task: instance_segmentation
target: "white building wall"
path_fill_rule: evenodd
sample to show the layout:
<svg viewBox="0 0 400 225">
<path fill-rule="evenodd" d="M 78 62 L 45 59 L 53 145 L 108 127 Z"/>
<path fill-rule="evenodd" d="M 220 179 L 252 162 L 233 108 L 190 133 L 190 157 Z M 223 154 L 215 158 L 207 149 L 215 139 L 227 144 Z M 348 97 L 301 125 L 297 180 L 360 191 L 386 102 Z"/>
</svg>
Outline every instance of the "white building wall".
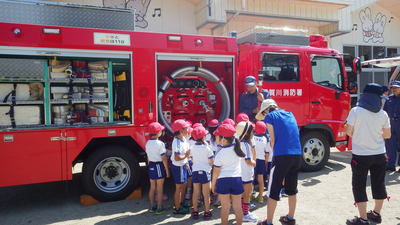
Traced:
<svg viewBox="0 0 400 225">
<path fill-rule="evenodd" d="M 343 49 L 343 45 L 366 45 L 377 46 L 396 47 L 400 47 L 400 18 L 397 18 L 388 11 L 382 8 L 378 4 L 374 4 L 367 7 L 365 7 L 352 13 L 351 17 L 352 21 L 352 24 L 356 24 L 353 29 L 358 28 L 350 32 L 350 33 L 335 37 L 330 39 L 330 47 L 342 51 Z M 380 36 L 382 31 L 382 39 L 366 37 L 362 34 L 366 34 L 363 32 L 368 32 L 375 33 L 375 35 Z M 368 8 L 371 12 L 370 17 L 368 17 L 367 21 L 361 21 L 361 17 L 366 14 L 365 13 Z M 382 15 L 381 20 L 387 22 L 383 23 L 380 23 L 377 17 L 379 14 Z M 391 16 L 393 18 L 390 20 Z"/>
</svg>

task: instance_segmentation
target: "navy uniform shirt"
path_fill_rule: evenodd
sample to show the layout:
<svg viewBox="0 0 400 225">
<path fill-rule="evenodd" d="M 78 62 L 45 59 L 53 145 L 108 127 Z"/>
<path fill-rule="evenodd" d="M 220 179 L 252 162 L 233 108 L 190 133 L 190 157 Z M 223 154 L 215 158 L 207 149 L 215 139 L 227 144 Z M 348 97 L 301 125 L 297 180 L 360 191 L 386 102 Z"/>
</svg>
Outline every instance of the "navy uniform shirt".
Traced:
<svg viewBox="0 0 400 225">
<path fill-rule="evenodd" d="M 385 102 L 384 109 L 387 113 L 390 119 L 400 119 L 400 96 L 391 95 L 387 101 Z"/>
<path fill-rule="evenodd" d="M 254 121 L 256 113 L 252 113 L 254 112 L 252 111 L 258 107 L 258 100 L 257 95 L 258 97 L 258 92 L 253 93 L 245 92 L 240 96 L 239 109 L 239 113 L 246 113 L 249 117 L 250 121 Z M 270 98 L 269 92 L 265 90 L 262 90 L 261 94 L 262 93 L 264 97 L 264 99 L 266 99 Z"/>
</svg>

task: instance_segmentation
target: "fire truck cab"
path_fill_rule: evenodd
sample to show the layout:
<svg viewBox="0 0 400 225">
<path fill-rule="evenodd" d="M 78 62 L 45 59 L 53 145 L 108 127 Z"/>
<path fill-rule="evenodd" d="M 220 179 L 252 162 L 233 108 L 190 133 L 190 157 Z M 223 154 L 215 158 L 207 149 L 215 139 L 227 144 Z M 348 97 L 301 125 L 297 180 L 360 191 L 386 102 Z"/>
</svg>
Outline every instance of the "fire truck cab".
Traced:
<svg viewBox="0 0 400 225">
<path fill-rule="evenodd" d="M 303 170 L 308 171 L 320 170 L 326 163 L 329 157 L 331 147 L 337 147 L 344 150 L 347 145 L 346 133 L 343 125 L 350 108 L 350 96 L 348 92 L 348 83 L 342 57 L 338 51 L 327 48 L 327 43 L 322 35 L 301 36 L 291 35 L 284 35 L 273 33 L 254 33 L 238 39 L 239 53 L 239 83 L 243 83 L 244 78 L 248 75 L 256 75 L 260 86 L 264 89 L 269 91 L 271 97 L 277 101 L 279 107 L 294 113 L 300 129 L 304 163 Z M 244 93 L 244 84 L 238 89 Z"/>
</svg>

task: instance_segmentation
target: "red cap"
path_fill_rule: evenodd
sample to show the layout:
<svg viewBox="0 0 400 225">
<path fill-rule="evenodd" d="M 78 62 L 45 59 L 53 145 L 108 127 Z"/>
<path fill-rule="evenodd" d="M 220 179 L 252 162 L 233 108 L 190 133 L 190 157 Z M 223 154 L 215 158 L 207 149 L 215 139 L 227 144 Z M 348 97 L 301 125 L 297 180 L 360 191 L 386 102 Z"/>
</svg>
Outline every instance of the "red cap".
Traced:
<svg viewBox="0 0 400 225">
<path fill-rule="evenodd" d="M 227 137 L 233 137 L 235 135 L 236 131 L 235 127 L 230 124 L 221 124 L 223 125 L 219 126 L 217 130 L 216 130 L 218 134 L 218 136 Z"/>
<path fill-rule="evenodd" d="M 265 123 L 261 121 L 258 121 L 255 126 L 255 132 L 258 134 L 265 134 L 266 130 L 267 130 L 267 127 Z"/>
<path fill-rule="evenodd" d="M 204 127 L 202 123 L 196 123 L 192 125 L 193 130 L 194 129 L 198 127 Z"/>
<path fill-rule="evenodd" d="M 220 134 L 217 128 L 213 133 L 214 136 L 220 136 Z"/>
<path fill-rule="evenodd" d="M 148 132 L 153 135 L 157 134 L 161 131 L 165 129 L 166 128 L 159 123 L 157 122 L 153 122 L 149 124 L 148 128 Z"/>
<path fill-rule="evenodd" d="M 221 124 L 229 124 L 233 126 L 233 127 L 237 125 L 236 124 L 232 119 L 228 118 L 227 117 L 224 121 L 223 120 Z"/>
<path fill-rule="evenodd" d="M 214 119 L 210 121 L 209 120 L 208 127 L 217 127 L 219 123 L 220 122 L 216 119 Z"/>
<path fill-rule="evenodd" d="M 236 122 L 239 123 L 243 121 L 249 121 L 249 119 L 248 115 L 244 113 L 239 113 L 241 114 L 238 114 L 236 118 Z"/>
<path fill-rule="evenodd" d="M 175 120 L 172 124 L 171 126 L 173 131 L 174 132 L 175 132 L 179 131 L 184 128 L 188 128 L 190 126 L 186 121 L 182 119 L 177 119 L 179 120 Z"/>
<path fill-rule="evenodd" d="M 192 131 L 192 135 L 193 139 L 198 140 L 203 139 L 201 138 L 205 138 L 203 137 L 208 134 L 208 131 L 203 127 L 197 127 Z"/>
</svg>

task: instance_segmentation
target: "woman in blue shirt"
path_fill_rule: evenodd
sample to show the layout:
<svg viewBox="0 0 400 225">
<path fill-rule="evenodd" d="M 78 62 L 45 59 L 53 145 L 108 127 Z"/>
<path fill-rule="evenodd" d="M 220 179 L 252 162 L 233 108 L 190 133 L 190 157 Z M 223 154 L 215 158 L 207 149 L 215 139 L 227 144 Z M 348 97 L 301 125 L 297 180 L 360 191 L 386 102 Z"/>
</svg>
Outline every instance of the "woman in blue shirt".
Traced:
<svg viewBox="0 0 400 225">
<path fill-rule="evenodd" d="M 298 172 L 301 165 L 301 148 L 299 132 L 297 122 L 293 114 L 279 108 L 276 102 L 272 99 L 267 99 L 262 102 L 260 110 L 256 117 L 257 120 L 262 120 L 267 124 L 270 137 L 271 146 L 273 149 L 273 166 L 271 170 L 268 192 L 267 219 L 259 224 L 268 225 L 272 224 L 273 218 L 277 203 L 280 199 L 279 193 L 283 186 L 289 198 L 289 211 L 287 215 L 280 218 L 280 222 L 290 225 L 295 224 L 294 214 L 296 209 L 297 195 Z"/>
</svg>

